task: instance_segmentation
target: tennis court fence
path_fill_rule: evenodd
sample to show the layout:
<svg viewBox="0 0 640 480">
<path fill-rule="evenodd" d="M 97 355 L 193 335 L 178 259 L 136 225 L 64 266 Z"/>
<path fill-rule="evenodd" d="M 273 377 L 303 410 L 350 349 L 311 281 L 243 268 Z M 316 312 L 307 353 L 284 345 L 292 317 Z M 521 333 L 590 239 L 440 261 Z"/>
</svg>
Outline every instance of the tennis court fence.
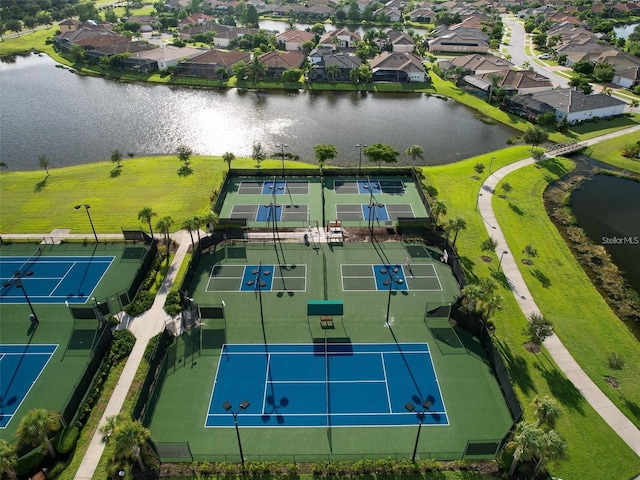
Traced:
<svg viewBox="0 0 640 480">
<path fill-rule="evenodd" d="M 388 451 L 390 452 L 368 453 L 333 453 L 327 454 L 309 453 L 285 454 L 245 454 L 245 461 L 249 462 L 272 461 L 290 461 L 296 463 L 307 463 L 327 461 L 353 461 L 382 459 L 401 460 L 411 459 L 413 451 L 400 452 Z M 170 443 L 160 442 L 155 442 L 152 446 L 160 459 L 161 463 L 199 462 L 239 462 L 239 454 L 194 454 L 189 442 Z M 466 443 L 464 451 L 417 451 L 416 458 L 425 459 L 441 460 L 484 459 L 495 458 L 504 439 L 474 440 L 469 439 Z"/>
</svg>

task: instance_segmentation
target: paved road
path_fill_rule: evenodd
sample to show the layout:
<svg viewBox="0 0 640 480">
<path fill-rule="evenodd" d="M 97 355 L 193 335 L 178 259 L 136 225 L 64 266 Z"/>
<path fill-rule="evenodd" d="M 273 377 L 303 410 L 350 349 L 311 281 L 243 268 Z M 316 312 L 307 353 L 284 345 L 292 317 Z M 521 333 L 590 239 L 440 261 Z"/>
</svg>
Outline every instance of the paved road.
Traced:
<svg viewBox="0 0 640 480">
<path fill-rule="evenodd" d="M 558 337 L 554 335 L 544 342 L 545 347 L 559 367 L 589 403 L 622 439 L 640 456 L 640 431 L 611 401 L 584 372 Z M 482 195 L 478 196 L 478 209 L 490 236 L 497 240 L 496 254 L 502 258 L 501 266 L 517 302 L 524 315 L 528 317 L 534 312 L 539 314 L 540 312 L 524 280 L 514 255 L 500 255 L 504 251 L 510 252 L 509 246 L 492 209 L 492 201 L 493 193 L 500 180 L 510 173 L 534 163 L 533 157 L 508 165 L 494 172 L 486 179 L 481 188 Z M 635 132 L 640 132 L 640 125 L 589 140 L 585 143 L 590 145 L 625 134 Z"/>
</svg>

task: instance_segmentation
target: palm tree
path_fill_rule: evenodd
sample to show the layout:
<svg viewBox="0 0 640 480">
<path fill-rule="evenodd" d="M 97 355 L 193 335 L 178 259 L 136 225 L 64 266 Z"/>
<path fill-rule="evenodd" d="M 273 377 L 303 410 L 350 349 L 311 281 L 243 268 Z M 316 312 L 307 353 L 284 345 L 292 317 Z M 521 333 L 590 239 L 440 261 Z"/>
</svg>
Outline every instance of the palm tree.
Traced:
<svg viewBox="0 0 640 480">
<path fill-rule="evenodd" d="M 264 151 L 260 142 L 254 141 L 252 148 L 252 157 L 256 162 L 256 168 L 260 168 L 260 164 L 266 157 L 266 155 Z"/>
<path fill-rule="evenodd" d="M 169 236 L 170 230 L 174 222 L 171 216 L 165 216 L 160 218 L 156 224 L 157 230 L 163 233 L 165 237 L 165 245 L 169 248 Z M 167 259 L 169 258 L 167 255 Z"/>
<path fill-rule="evenodd" d="M 326 67 L 325 71 L 328 80 L 335 81 L 340 73 L 340 68 L 336 65 L 331 65 L 327 67 Z"/>
<path fill-rule="evenodd" d="M 203 217 L 200 217 L 200 225 L 202 226 L 206 226 L 208 232 L 212 232 L 215 228 L 215 227 L 218 223 L 219 219 L 219 215 L 213 212 L 209 212 L 208 214 Z"/>
<path fill-rule="evenodd" d="M 633 110 L 639 107 L 640 107 L 640 101 L 635 99 L 634 99 L 630 101 L 629 105 L 630 109 L 630 113 L 633 113 Z"/>
<path fill-rule="evenodd" d="M 251 61 L 247 67 L 247 74 L 253 76 L 255 84 L 259 81 L 259 79 L 263 77 L 267 69 L 267 68 L 263 61 L 259 57 L 259 56 L 254 53 Z"/>
<path fill-rule="evenodd" d="M 15 468 L 18 462 L 18 458 L 16 452 L 15 446 L 3 439 L 0 439 L 0 472 L 4 473 L 12 480 L 18 480 Z"/>
<path fill-rule="evenodd" d="M 513 461 L 508 476 L 511 477 L 514 473 L 520 461 L 526 461 L 530 460 L 535 456 L 539 455 L 543 448 L 544 436 L 544 432 L 534 425 L 526 422 L 520 422 L 517 427 L 511 444 L 515 449 L 513 455 Z"/>
<path fill-rule="evenodd" d="M 453 246 L 455 249 L 455 246 L 458 234 L 460 230 L 465 230 L 467 227 L 466 220 L 462 217 L 458 216 L 454 219 L 452 228 L 455 232 L 455 234 L 453 242 Z"/>
<path fill-rule="evenodd" d="M 542 438 L 542 443 L 541 448 L 537 455 L 538 461 L 534 470 L 533 475 L 536 478 L 542 466 L 547 462 L 563 458 L 566 456 L 567 444 L 560 434 L 559 434 L 554 430 L 550 430 L 545 432 Z"/>
<path fill-rule="evenodd" d="M 431 211 L 434 217 L 434 222 L 436 227 L 438 226 L 439 218 L 442 216 L 446 215 L 447 211 L 447 209 L 446 204 L 442 201 L 437 200 L 431 207 Z"/>
<path fill-rule="evenodd" d="M 557 402 L 553 399 L 547 396 L 540 399 L 536 397 L 532 402 L 532 404 L 537 421 L 537 426 L 543 428 L 543 427 L 554 428 L 557 420 L 560 416 L 562 412 Z"/>
<path fill-rule="evenodd" d="M 151 207 L 143 207 L 138 213 L 138 219 L 143 222 L 146 222 L 148 225 L 150 230 L 150 234 L 153 239 L 153 234 L 152 225 L 151 221 L 154 216 L 158 215 L 153 211 Z"/>
<path fill-rule="evenodd" d="M 236 158 L 234 154 L 230 152 L 225 152 L 222 157 L 225 162 L 228 166 L 228 171 L 230 171 L 232 161 Z"/>
<path fill-rule="evenodd" d="M 405 154 L 412 158 L 412 168 L 415 168 L 415 163 L 416 159 L 424 160 L 423 159 L 423 157 L 424 151 L 422 147 L 418 145 L 413 145 L 406 149 Z"/>
<path fill-rule="evenodd" d="M 45 169 L 47 176 L 49 175 L 48 168 L 50 164 L 49 160 L 48 159 L 45 155 L 41 155 L 39 158 L 39 166 Z"/>
<path fill-rule="evenodd" d="M 192 248 L 195 248 L 193 235 L 192 234 L 193 230 L 198 231 L 200 226 L 200 221 L 197 217 L 193 217 L 188 219 L 183 222 L 183 228 L 187 229 L 189 233 L 191 238 Z"/>
<path fill-rule="evenodd" d="M 140 421 L 134 421 L 122 415 L 107 418 L 107 422 L 102 429 L 103 433 L 105 434 L 104 439 L 107 443 L 112 443 L 115 447 L 114 456 L 114 460 L 119 461 L 135 458 L 141 470 L 145 470 L 145 466 L 141 454 L 142 449 L 150 436 L 149 430 L 143 426 Z"/>
<path fill-rule="evenodd" d="M 48 437 L 49 434 L 58 430 L 61 425 L 61 417 L 59 413 L 42 409 L 32 409 L 25 414 L 20 423 L 14 435 L 18 438 L 18 446 L 29 445 L 34 446 L 40 443 L 44 449 L 46 449 L 53 459 L 56 455 L 55 450 Z"/>
<path fill-rule="evenodd" d="M 496 89 L 499 88 L 499 82 L 503 79 L 503 75 L 498 74 L 494 73 L 490 73 L 486 75 L 490 79 L 491 83 L 487 102 L 488 103 L 490 104 L 492 99 L 493 94 Z"/>
<path fill-rule="evenodd" d="M 121 162 L 123 157 L 120 151 L 116 149 L 112 152 L 111 156 L 111 160 L 112 162 L 117 164 L 117 168 L 121 167 Z"/>
</svg>

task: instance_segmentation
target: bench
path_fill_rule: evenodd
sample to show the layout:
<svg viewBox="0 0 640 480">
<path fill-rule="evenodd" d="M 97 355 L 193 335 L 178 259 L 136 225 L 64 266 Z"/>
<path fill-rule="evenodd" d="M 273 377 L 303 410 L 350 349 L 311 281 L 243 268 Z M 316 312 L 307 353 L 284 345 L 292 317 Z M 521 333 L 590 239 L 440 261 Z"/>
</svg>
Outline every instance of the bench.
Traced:
<svg viewBox="0 0 640 480">
<path fill-rule="evenodd" d="M 321 315 L 320 318 L 321 327 L 324 328 L 328 328 L 333 326 L 333 316 L 329 315 Z"/>
</svg>

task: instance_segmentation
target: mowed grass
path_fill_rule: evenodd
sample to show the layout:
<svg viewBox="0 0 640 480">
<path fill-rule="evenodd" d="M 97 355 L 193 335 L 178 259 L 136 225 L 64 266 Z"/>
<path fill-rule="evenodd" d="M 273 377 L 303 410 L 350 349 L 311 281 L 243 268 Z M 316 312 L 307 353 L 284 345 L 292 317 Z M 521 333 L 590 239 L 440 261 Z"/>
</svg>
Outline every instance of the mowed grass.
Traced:
<svg viewBox="0 0 640 480">
<path fill-rule="evenodd" d="M 144 226 L 138 219 L 138 211 L 144 207 L 151 207 L 158 217 L 171 216 L 175 223 L 173 230 L 178 230 L 184 220 L 197 215 L 204 215 L 210 211 L 210 197 L 215 190 L 219 190 L 227 165 L 220 157 L 192 157 L 188 175 L 181 171 L 182 165 L 175 156 L 160 156 L 124 160 L 119 170 L 109 161 L 49 170 L 48 177 L 44 170 L 20 172 L 7 171 L 0 173 L 0 233 L 47 233 L 56 228 L 70 228 L 73 233 L 85 233 L 91 236 L 91 228 L 84 209 L 74 210 L 76 204 L 90 204 L 90 213 L 96 229 L 100 233 L 120 233 L 122 227 L 133 228 Z M 231 166 L 241 168 L 252 168 L 256 163 L 251 159 L 235 159 Z M 263 168 L 281 167 L 281 160 L 267 160 L 261 163 Z M 316 168 L 301 162 L 288 162 L 284 164 L 298 168 Z"/>
<path fill-rule="evenodd" d="M 555 324 L 559 337 L 597 384 L 636 425 L 640 423 L 640 392 L 638 388 L 639 346 L 595 290 L 547 217 L 542 200 L 542 194 L 547 184 L 573 168 L 571 162 L 562 160 L 549 163 L 548 168 L 525 168 L 505 178 L 514 187 L 507 199 L 494 198 L 494 206 L 501 226 L 515 255 L 528 243 L 533 243 L 540 253 L 533 266 L 521 268 L 538 306 Z M 531 402 L 535 397 L 551 396 L 559 402 L 563 412 L 557 428 L 568 443 L 568 457 L 548 467 L 553 476 L 568 479 L 595 478 L 628 479 L 640 472 L 640 459 L 601 418 L 568 380 L 545 351 L 535 356 L 522 348 L 526 340 L 522 333 L 526 320 L 509 289 L 500 282 L 495 254 L 491 263 L 482 262 L 480 244 L 488 235 L 482 220 L 475 210 L 476 196 L 483 181 L 490 173 L 486 170 L 479 180 L 475 180 L 473 166 L 479 161 L 488 165 L 486 156 L 466 160 L 452 165 L 432 167 L 423 170 L 428 182 L 436 187 L 439 197 L 448 207 L 447 217 L 463 216 L 468 228 L 459 233 L 457 246 L 469 278 L 495 278 L 504 298 L 503 308 L 495 314 L 496 338 L 528 420 L 533 420 Z M 603 382 L 608 373 L 606 357 L 613 351 L 621 353 L 627 362 L 623 370 L 615 373 L 622 383 L 620 390 L 614 390 Z M 515 147 L 498 153 L 493 167 L 528 157 L 528 151 Z M 543 274 L 552 284 L 547 288 L 543 287 L 540 281 Z M 533 277 L 533 269 L 539 269 L 538 277 Z"/>
<path fill-rule="evenodd" d="M 588 151 L 588 155 L 600 161 L 631 172 L 640 173 L 640 159 L 635 159 L 623 157 L 621 153 L 625 146 L 637 142 L 640 136 L 637 131 L 630 134 L 624 135 L 608 141 L 596 144 L 590 147 Z"/>
</svg>

